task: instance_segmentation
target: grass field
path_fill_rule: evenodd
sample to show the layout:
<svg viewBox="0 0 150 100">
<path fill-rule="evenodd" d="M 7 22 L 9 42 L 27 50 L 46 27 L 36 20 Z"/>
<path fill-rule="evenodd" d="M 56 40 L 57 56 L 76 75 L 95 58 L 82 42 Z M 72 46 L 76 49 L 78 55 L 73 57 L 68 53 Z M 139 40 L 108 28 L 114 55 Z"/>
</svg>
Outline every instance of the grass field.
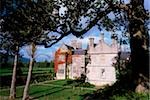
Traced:
<svg viewBox="0 0 150 100">
<path fill-rule="evenodd" d="M 31 84 L 30 87 L 29 93 L 30 97 L 34 100 L 82 100 L 87 96 L 89 96 L 89 94 L 93 94 L 93 93 L 96 89 L 92 86 L 87 87 L 75 86 L 76 84 L 73 83 L 69 84 L 68 84 L 66 80 L 53 80 L 49 81 L 42 82 L 35 84 Z M 126 92 L 126 93 L 121 95 L 117 94 L 113 94 L 112 96 L 104 94 L 104 93 L 98 95 L 101 96 L 110 96 L 111 99 L 109 100 L 150 100 L 149 95 L 150 94 L 138 94 L 134 92 Z M 51 68 L 39 68 L 35 67 L 34 69 L 33 67 L 33 74 L 39 75 L 44 74 L 44 75 L 50 73 Z M 0 100 L 8 100 L 9 93 L 9 89 L 8 87 L 4 87 L 0 89 Z M 17 86 L 16 95 L 17 96 L 16 100 L 21 100 L 24 87 L 25 86 Z M 8 76 L 12 74 L 12 69 L 4 69 L 0 70 L 0 76 Z M 27 72 L 28 70 L 27 68 L 22 68 L 21 71 L 22 69 L 24 76 Z M 108 92 L 112 93 L 112 91 L 108 91 L 107 93 L 109 94 Z M 115 88 L 118 89 L 118 87 Z"/>
<path fill-rule="evenodd" d="M 54 69 L 52 68 L 41 68 L 33 67 L 33 72 L 31 73 L 36 74 L 49 73 L 51 69 L 52 70 Z M 12 75 L 12 69 L 10 68 L 3 68 L 1 69 L 0 70 L 0 76 L 5 76 Z M 25 74 L 24 75 L 28 73 L 28 68 L 21 68 L 21 70 L 23 73 L 21 74 Z"/>
<path fill-rule="evenodd" d="M 92 88 L 87 89 L 89 88 L 74 87 L 74 88 L 71 86 L 63 86 L 67 83 L 66 82 L 65 80 L 60 80 L 56 81 L 51 81 L 43 83 L 36 84 L 32 84 L 30 87 L 30 91 L 29 92 L 31 98 L 41 100 L 81 100 L 83 99 L 83 95 L 88 94 L 86 93 L 91 93 L 95 90 L 90 89 Z M 7 100 L 7 98 L 9 94 L 9 89 L 4 89 L 0 91 L 0 96 L 1 96 L 0 100 Z M 22 95 L 23 91 L 23 86 L 19 86 L 16 91 L 17 93 L 17 100 L 21 100 Z M 4 97 L 6 98 L 3 98 Z"/>
</svg>

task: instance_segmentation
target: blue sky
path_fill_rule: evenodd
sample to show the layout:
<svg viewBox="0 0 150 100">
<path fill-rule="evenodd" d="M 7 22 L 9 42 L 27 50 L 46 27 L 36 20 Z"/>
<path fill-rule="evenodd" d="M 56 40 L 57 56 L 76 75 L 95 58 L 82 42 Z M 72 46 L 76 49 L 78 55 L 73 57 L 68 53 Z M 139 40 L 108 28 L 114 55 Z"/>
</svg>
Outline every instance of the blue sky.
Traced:
<svg viewBox="0 0 150 100">
<path fill-rule="evenodd" d="M 89 30 L 86 34 L 83 35 L 83 39 L 77 38 L 73 35 L 71 34 L 65 37 L 60 41 L 51 47 L 49 48 L 44 48 L 44 46 L 38 46 L 37 48 L 37 52 L 36 61 L 46 61 L 44 60 L 51 61 L 53 59 L 55 51 L 64 43 L 68 45 L 71 45 L 71 41 L 73 40 L 77 40 L 81 42 L 82 44 L 82 48 L 85 49 L 87 48 L 87 45 L 89 41 L 89 37 L 94 37 L 94 42 L 97 43 L 98 43 L 100 39 L 100 35 L 102 32 L 106 34 L 104 34 L 104 39 L 107 44 L 111 44 L 111 32 L 108 32 L 104 30 L 100 32 L 97 27 L 93 27 L 93 28 Z M 30 57 L 28 53 L 29 51 L 28 48 L 30 47 L 23 47 L 20 51 L 21 55 L 22 55 L 27 58 L 31 58 Z"/>
<path fill-rule="evenodd" d="M 111 33 L 106 31 L 104 31 L 100 32 L 97 27 L 93 27 L 93 28 L 89 30 L 86 34 L 83 35 L 83 39 L 78 38 L 71 34 L 65 37 L 60 41 L 51 47 L 49 48 L 44 48 L 44 46 L 37 46 L 37 55 L 39 56 L 36 56 L 36 60 L 39 61 L 43 61 L 48 60 L 48 61 L 52 60 L 55 52 L 62 44 L 63 43 L 68 44 L 66 45 L 71 45 L 71 41 L 73 40 L 77 40 L 81 42 L 82 44 L 82 48 L 85 49 L 87 48 L 87 45 L 89 41 L 89 37 L 94 37 L 95 40 L 94 40 L 96 44 L 100 39 L 100 33 L 103 33 L 101 32 L 105 33 L 104 36 L 105 36 L 104 41 L 105 39 L 106 43 L 110 44 L 111 43 L 110 36 L 111 38 Z M 29 49 L 28 51 L 29 47 L 23 47 L 20 51 L 21 55 L 27 58 L 30 58 L 29 53 L 28 55 Z"/>
<path fill-rule="evenodd" d="M 44 60 L 51 61 L 53 59 L 55 51 L 60 47 L 62 43 L 64 43 L 70 45 L 71 41 L 73 40 L 77 40 L 83 43 L 82 44 L 83 49 L 86 49 L 88 41 L 89 36 L 90 37 L 94 37 L 95 39 L 95 43 L 97 43 L 100 38 L 100 33 L 104 32 L 102 33 L 104 33 L 104 37 L 106 37 L 104 39 L 107 44 L 110 44 L 111 42 L 111 38 L 110 40 L 111 33 L 104 30 L 103 30 L 100 32 L 97 27 L 93 27 L 93 28 L 88 31 L 88 32 L 83 35 L 83 39 L 76 38 L 76 37 L 71 34 L 65 37 L 60 41 L 51 47 L 49 48 L 44 48 L 44 46 L 38 46 L 37 48 L 37 52 L 36 61 L 46 61 Z M 20 51 L 20 53 L 23 57 L 30 58 L 30 57 L 27 52 L 27 50 L 28 52 L 27 47 L 23 47 Z M 145 5 L 145 9 L 149 10 L 150 12 L 150 2 L 149 0 L 145 0 L 144 5 Z M 127 2 L 128 4 L 128 0 L 124 0 Z M 120 32 L 116 32 L 120 34 L 122 33 Z M 150 28 L 150 25 L 149 26 Z"/>
</svg>

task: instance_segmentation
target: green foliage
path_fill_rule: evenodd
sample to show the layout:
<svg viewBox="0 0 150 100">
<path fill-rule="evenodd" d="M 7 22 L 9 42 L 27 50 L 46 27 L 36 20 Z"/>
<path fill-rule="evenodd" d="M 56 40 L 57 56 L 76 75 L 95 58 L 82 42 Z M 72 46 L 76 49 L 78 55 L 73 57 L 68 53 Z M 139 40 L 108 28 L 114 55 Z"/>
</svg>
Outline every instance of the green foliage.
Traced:
<svg viewBox="0 0 150 100">
<path fill-rule="evenodd" d="M 54 68 L 54 64 L 53 61 L 49 62 L 45 61 L 46 62 L 36 62 L 34 65 L 34 67 L 41 68 Z"/>
<path fill-rule="evenodd" d="M 127 79 L 131 78 L 131 74 L 132 68 L 130 60 L 122 59 L 120 59 L 120 55 L 119 53 L 117 57 L 115 57 L 116 63 L 113 63 L 113 67 L 114 66 L 116 70 L 116 74 L 117 80 L 119 80 L 128 76 L 129 78 Z"/>
<path fill-rule="evenodd" d="M 84 87 L 91 88 L 96 87 L 88 82 L 82 82 L 78 80 L 69 80 L 71 79 L 67 80 L 67 81 L 65 85 L 69 85 L 77 87 Z"/>
<path fill-rule="evenodd" d="M 132 76 L 132 72 L 131 74 L 132 69 L 130 68 L 132 68 L 130 62 L 123 60 L 118 60 L 119 62 L 120 63 L 116 62 L 116 64 L 114 64 L 116 68 L 120 67 L 119 71 L 117 68 L 118 73 L 117 74 L 117 81 L 111 86 L 106 86 L 102 89 L 100 89 L 96 91 L 92 94 L 91 99 L 98 98 L 96 99 L 105 100 L 148 100 L 149 96 L 149 93 L 143 93 L 139 94 L 134 92 L 135 91 L 135 87 L 133 83 Z M 87 96 L 86 94 L 85 98 Z"/>
<path fill-rule="evenodd" d="M 85 95 L 82 97 L 86 98 L 88 95 L 90 99 L 89 100 L 97 99 L 100 100 L 148 100 L 150 95 L 149 93 L 144 93 L 138 94 L 140 93 L 135 93 L 134 91 L 129 88 L 129 86 L 128 82 L 125 83 L 128 84 L 128 85 L 124 86 L 124 84 L 120 82 L 121 83 L 117 82 L 113 85 L 111 86 L 107 86 L 105 87 L 106 88 L 100 89 L 91 94 Z"/>
<path fill-rule="evenodd" d="M 46 0 L 42 1 L 37 0 L 37 2 L 32 1 L 34 0 L 29 1 L 23 0 L 23 2 L 11 13 L 7 16 L 4 16 L 2 19 L 4 20 L 0 23 L 1 25 L 1 32 L 4 33 L 5 36 L 4 37 L 1 33 L 0 35 L 4 38 L 9 38 L 9 40 L 12 40 L 13 45 L 17 45 L 20 47 L 26 44 L 31 44 L 33 41 L 37 46 L 37 44 L 41 45 L 44 44 L 43 39 L 45 40 L 48 39 L 47 41 L 53 41 L 46 35 L 50 32 L 46 33 L 44 32 L 47 30 L 55 29 L 56 28 L 51 26 L 53 26 L 53 19 L 50 17 L 53 10 L 53 5 L 54 7 L 53 0 L 48 1 Z"/>
<path fill-rule="evenodd" d="M 86 82 L 78 85 L 79 87 L 83 87 L 92 88 L 96 86 L 89 83 L 90 82 Z"/>
<path fill-rule="evenodd" d="M 126 93 L 123 95 L 114 95 L 109 99 L 112 100 L 149 100 L 149 96 L 150 96 L 148 93 L 143 93 L 141 94 L 133 92 L 128 92 L 130 93 Z"/>
<path fill-rule="evenodd" d="M 37 75 L 33 75 L 31 81 L 31 83 L 36 83 L 50 80 L 53 80 L 54 78 L 53 74 L 39 74 Z"/>
</svg>

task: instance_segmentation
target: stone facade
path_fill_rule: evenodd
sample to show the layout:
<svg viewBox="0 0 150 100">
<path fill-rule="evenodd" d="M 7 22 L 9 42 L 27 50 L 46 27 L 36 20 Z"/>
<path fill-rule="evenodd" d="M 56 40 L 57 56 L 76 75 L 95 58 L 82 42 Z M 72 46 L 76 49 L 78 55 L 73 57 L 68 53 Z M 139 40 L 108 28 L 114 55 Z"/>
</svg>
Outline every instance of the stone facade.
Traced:
<svg viewBox="0 0 150 100">
<path fill-rule="evenodd" d="M 71 65 L 72 67 L 72 49 L 74 49 L 64 44 L 62 44 L 62 45 L 55 53 L 54 65 L 55 67 L 56 79 L 60 79 L 71 78 L 72 73 L 71 72 L 70 70 L 72 70 L 71 67 L 72 69 Z"/>
<path fill-rule="evenodd" d="M 89 38 L 89 42 L 87 50 L 83 50 L 81 46 L 81 43 L 77 43 L 77 41 L 73 41 L 71 44 L 73 45 L 71 46 L 69 46 L 64 44 L 59 48 L 60 52 L 71 52 L 71 58 L 69 59 L 72 59 L 70 63 L 66 62 L 65 62 L 66 56 L 62 55 L 61 53 L 59 54 L 60 58 L 63 56 L 62 58 L 64 62 L 65 63 L 57 64 L 58 69 L 57 67 L 56 75 L 57 79 L 64 79 L 66 78 L 65 75 L 68 75 L 68 78 L 73 79 L 80 77 L 81 74 L 85 74 L 87 76 L 86 81 L 90 83 L 95 85 L 100 86 L 108 84 L 109 85 L 113 84 L 116 80 L 116 74 L 115 69 L 112 65 L 115 60 L 114 58 L 118 55 L 119 49 L 119 47 L 116 40 L 114 39 L 112 39 L 112 44 L 110 45 L 106 44 L 104 40 L 104 34 L 101 34 L 99 42 L 100 43 L 94 44 L 94 38 Z M 56 56 L 55 57 L 56 59 Z"/>
<path fill-rule="evenodd" d="M 72 79 L 74 79 L 80 77 L 81 74 L 85 74 L 85 57 L 86 51 L 81 49 L 77 49 L 79 50 L 74 50 L 74 52 L 72 56 Z"/>
<path fill-rule="evenodd" d="M 116 80 L 116 76 L 115 69 L 112 65 L 115 59 L 114 59 L 117 55 L 118 54 L 118 50 L 119 50 L 117 42 L 114 39 L 111 45 L 107 45 L 104 41 L 103 35 L 102 33 L 101 39 L 98 44 L 97 43 L 94 47 L 94 38 L 90 38 L 89 47 L 87 54 L 89 55 L 90 61 L 86 67 L 87 69 L 87 82 L 97 85 L 100 85 L 98 86 L 109 84 L 109 85 L 113 84 Z"/>
</svg>

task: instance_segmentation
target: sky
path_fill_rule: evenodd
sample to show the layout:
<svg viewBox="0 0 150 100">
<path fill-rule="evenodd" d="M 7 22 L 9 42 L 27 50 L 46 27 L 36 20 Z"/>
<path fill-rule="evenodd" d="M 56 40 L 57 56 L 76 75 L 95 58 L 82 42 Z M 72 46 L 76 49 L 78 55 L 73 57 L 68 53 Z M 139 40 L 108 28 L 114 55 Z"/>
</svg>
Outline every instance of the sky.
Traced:
<svg viewBox="0 0 150 100">
<path fill-rule="evenodd" d="M 99 29 L 97 27 L 93 27 L 93 28 L 88 31 L 88 32 L 83 35 L 83 39 L 76 38 L 76 37 L 71 34 L 65 37 L 60 41 L 52 46 L 53 47 L 48 48 L 44 48 L 44 46 L 38 46 L 37 49 L 36 61 L 49 61 L 53 60 L 55 52 L 62 44 L 63 43 L 70 45 L 71 45 L 71 41 L 73 40 L 77 40 L 81 42 L 82 44 L 82 48 L 85 49 L 87 48 L 87 45 L 89 41 L 89 37 L 94 37 L 95 40 L 94 41 L 96 44 L 100 39 L 100 33 L 101 33 L 103 32 L 104 34 L 104 39 L 107 44 L 111 44 L 111 38 L 110 40 L 111 34 L 111 33 L 104 30 L 103 30 L 100 32 Z M 23 47 L 20 51 L 20 53 L 23 57 L 28 58 L 30 58 L 29 54 L 27 53 L 28 49 L 28 47 Z M 144 3 L 145 9 L 149 11 L 150 13 L 150 1 L 148 0 L 143 0 L 145 1 Z M 129 0 L 125 0 L 126 2 L 127 4 Z M 122 33 L 120 32 L 116 32 L 120 34 Z M 149 26 L 150 28 L 150 25 Z"/>
</svg>

